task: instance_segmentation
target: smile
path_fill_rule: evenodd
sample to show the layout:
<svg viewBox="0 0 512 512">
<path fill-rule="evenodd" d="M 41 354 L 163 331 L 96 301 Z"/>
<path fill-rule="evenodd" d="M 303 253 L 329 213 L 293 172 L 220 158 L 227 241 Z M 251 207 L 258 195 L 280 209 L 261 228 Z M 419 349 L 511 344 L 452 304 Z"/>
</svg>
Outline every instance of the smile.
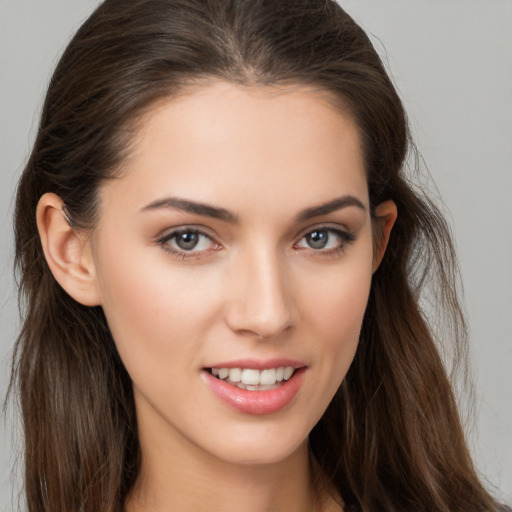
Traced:
<svg viewBox="0 0 512 512">
<path fill-rule="evenodd" d="M 261 391 L 274 389 L 280 386 L 283 381 L 287 381 L 294 375 L 295 368 L 288 366 L 285 367 L 281 366 L 280 367 L 261 370 L 250 368 L 211 368 L 210 372 L 214 377 L 240 389 L 252 391 Z"/>
<path fill-rule="evenodd" d="M 272 367 L 265 365 L 266 367 L 259 369 L 252 367 L 247 367 L 243 364 L 236 365 L 231 363 L 228 367 L 224 365 L 203 368 L 202 376 L 210 390 L 219 398 L 221 402 L 240 413 L 255 415 L 263 415 L 275 413 L 285 408 L 292 403 L 298 394 L 303 382 L 307 367 L 300 365 L 290 366 L 283 362 Z M 255 366 L 254 363 L 246 366 Z"/>
</svg>

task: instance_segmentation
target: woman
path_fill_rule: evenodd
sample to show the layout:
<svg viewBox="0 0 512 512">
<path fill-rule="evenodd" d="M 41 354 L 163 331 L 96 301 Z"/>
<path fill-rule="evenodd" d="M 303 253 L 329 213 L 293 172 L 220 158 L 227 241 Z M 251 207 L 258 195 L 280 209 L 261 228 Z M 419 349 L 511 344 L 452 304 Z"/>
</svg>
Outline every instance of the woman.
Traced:
<svg viewBox="0 0 512 512">
<path fill-rule="evenodd" d="M 418 302 L 425 278 L 439 278 L 439 301 L 452 318 L 455 341 L 463 337 L 463 324 L 452 281 L 453 253 L 446 225 L 432 204 L 416 195 L 402 173 L 409 138 L 402 105 L 366 35 L 337 5 L 326 1 L 105 1 L 81 28 L 63 55 L 50 85 L 35 146 L 19 185 L 16 212 L 17 259 L 27 311 L 18 343 L 15 372 L 25 424 L 27 497 L 30 510 L 326 510 L 493 510 L 497 506 L 478 481 L 466 447 L 449 382 Z"/>
</svg>

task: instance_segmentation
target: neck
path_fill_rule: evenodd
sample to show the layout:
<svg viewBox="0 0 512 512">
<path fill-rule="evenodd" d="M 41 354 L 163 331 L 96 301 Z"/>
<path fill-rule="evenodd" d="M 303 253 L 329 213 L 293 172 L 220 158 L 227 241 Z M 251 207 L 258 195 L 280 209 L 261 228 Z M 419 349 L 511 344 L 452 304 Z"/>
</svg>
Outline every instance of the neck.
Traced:
<svg viewBox="0 0 512 512">
<path fill-rule="evenodd" d="M 313 512 L 315 505 L 315 494 L 307 444 L 305 443 L 286 459 L 275 463 L 252 465 L 233 464 L 216 458 L 203 452 L 197 446 L 188 446 L 184 454 L 184 446 L 173 446 L 170 452 L 160 445 L 156 453 L 149 452 L 142 447 L 143 459 L 141 473 L 134 489 L 128 499 L 126 512 L 139 512 L 151 510 L 153 512 L 193 512 L 215 510 L 226 512 L 260 512 L 264 511 Z"/>
</svg>

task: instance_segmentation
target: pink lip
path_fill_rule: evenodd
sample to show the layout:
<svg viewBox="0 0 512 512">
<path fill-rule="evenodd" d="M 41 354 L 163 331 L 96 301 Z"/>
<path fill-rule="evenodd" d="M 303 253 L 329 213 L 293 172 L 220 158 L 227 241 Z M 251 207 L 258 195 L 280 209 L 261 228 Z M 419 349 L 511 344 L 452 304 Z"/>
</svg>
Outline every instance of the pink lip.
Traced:
<svg viewBox="0 0 512 512">
<path fill-rule="evenodd" d="M 243 368 L 263 370 L 265 369 L 283 367 L 292 367 L 298 369 L 306 366 L 305 363 L 294 360 L 283 358 L 276 358 L 267 360 L 245 359 L 233 360 L 226 362 L 221 362 L 205 366 L 205 368 Z"/>
<path fill-rule="evenodd" d="M 238 388 L 213 376 L 206 370 L 202 370 L 202 375 L 211 390 L 225 403 L 232 408 L 243 413 L 255 415 L 264 415 L 273 413 L 278 411 L 290 404 L 297 394 L 302 383 L 306 368 L 301 366 L 288 381 L 284 381 L 280 386 L 272 390 L 258 391 L 251 391 Z M 236 364 L 233 366 L 220 365 L 215 367 L 236 367 L 260 369 L 254 366 L 240 365 Z M 265 366 L 261 369 L 283 366 L 294 366 L 291 364 L 278 364 L 274 366 L 272 362 L 272 366 Z"/>
</svg>

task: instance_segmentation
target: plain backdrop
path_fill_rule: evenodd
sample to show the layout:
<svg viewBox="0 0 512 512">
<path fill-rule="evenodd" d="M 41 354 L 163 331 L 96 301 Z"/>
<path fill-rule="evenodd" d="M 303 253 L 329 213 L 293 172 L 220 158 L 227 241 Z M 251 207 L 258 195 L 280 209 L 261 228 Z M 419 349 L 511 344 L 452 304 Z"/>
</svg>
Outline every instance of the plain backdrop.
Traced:
<svg viewBox="0 0 512 512">
<path fill-rule="evenodd" d="M 377 50 L 382 56 L 405 103 L 415 140 L 442 196 L 456 239 L 464 284 L 466 304 L 471 329 L 470 337 L 476 393 L 473 428 L 468 428 L 469 441 L 478 469 L 494 494 L 512 504 L 512 200 L 512 0 L 340 0 L 342 4 L 370 34 Z M 19 325 L 12 272 L 12 219 L 14 189 L 34 137 L 41 103 L 52 70 L 65 45 L 78 26 L 100 1 L 93 0 L 0 0 L 0 220 L 0 392 L 2 398 L 7 388 L 10 352 Z M 12 499 L 19 487 L 19 480 L 10 476 L 15 461 L 13 432 L 17 421 L 10 412 L 0 423 L 0 511 L 13 510 Z"/>
</svg>

